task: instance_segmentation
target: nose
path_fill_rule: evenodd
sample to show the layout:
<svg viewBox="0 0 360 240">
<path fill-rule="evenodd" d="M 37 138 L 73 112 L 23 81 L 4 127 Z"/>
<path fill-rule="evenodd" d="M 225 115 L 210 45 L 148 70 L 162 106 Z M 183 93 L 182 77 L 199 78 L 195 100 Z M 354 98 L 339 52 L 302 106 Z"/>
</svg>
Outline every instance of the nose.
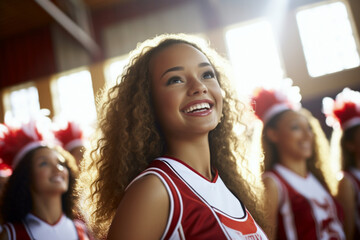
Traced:
<svg viewBox="0 0 360 240">
<path fill-rule="evenodd" d="M 56 163 L 54 166 L 54 170 L 57 171 L 61 172 L 64 171 L 64 166 L 59 163 Z"/>
<path fill-rule="evenodd" d="M 198 95 L 205 94 L 209 91 L 208 90 L 205 84 L 200 80 L 195 77 L 193 77 L 189 82 L 189 86 L 188 95 L 192 96 L 193 95 Z"/>
</svg>

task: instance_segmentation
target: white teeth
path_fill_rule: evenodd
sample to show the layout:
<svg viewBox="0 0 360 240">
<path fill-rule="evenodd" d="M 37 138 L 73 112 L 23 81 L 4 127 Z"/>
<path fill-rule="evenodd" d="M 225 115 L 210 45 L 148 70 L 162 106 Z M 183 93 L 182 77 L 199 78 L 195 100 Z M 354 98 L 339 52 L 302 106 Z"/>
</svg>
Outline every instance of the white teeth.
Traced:
<svg viewBox="0 0 360 240">
<path fill-rule="evenodd" d="M 198 110 L 203 109 L 210 109 L 210 104 L 208 103 L 199 103 L 201 104 L 196 104 L 189 107 L 189 108 L 183 111 L 186 113 L 187 113 Z"/>
<path fill-rule="evenodd" d="M 311 143 L 307 142 L 306 143 L 302 143 L 301 146 L 304 148 L 310 148 L 311 147 Z"/>
<path fill-rule="evenodd" d="M 63 178 L 60 176 L 56 176 L 52 178 L 51 181 L 54 182 L 59 182 L 63 181 Z"/>
</svg>

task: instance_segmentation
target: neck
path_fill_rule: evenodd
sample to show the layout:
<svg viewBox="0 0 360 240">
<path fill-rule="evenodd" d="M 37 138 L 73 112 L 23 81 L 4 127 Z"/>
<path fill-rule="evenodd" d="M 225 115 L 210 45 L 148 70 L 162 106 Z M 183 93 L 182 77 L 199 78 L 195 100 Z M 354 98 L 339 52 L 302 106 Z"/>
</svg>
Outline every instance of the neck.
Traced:
<svg viewBox="0 0 360 240">
<path fill-rule="evenodd" d="M 306 164 L 306 159 L 295 159 L 287 157 L 281 157 L 280 160 L 280 164 L 284 166 L 300 176 L 305 177 L 307 176 L 308 172 Z"/>
<path fill-rule="evenodd" d="M 63 213 L 62 208 L 62 204 L 61 195 L 51 196 L 45 196 L 47 197 L 36 195 L 38 194 L 32 194 L 33 201 L 32 212 L 33 214 L 49 224 L 55 224 L 61 217 Z"/>
<path fill-rule="evenodd" d="M 210 155 L 210 151 L 208 139 L 208 136 L 195 139 L 191 141 L 179 139 L 172 139 L 171 141 L 167 141 L 167 147 L 166 155 L 168 155 L 179 159 L 183 161 L 194 169 L 207 179 L 211 181 L 213 177 L 211 172 Z"/>
</svg>

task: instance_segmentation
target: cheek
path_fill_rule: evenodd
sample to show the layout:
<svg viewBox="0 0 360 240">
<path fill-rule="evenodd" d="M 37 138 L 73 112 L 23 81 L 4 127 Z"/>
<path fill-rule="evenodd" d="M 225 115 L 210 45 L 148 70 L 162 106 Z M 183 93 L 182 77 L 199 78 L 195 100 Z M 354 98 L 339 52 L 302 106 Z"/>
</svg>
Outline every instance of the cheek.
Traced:
<svg viewBox="0 0 360 240">
<path fill-rule="evenodd" d="M 293 146 L 291 145 L 296 144 L 297 136 L 298 135 L 293 132 L 289 131 L 288 132 L 284 132 L 279 135 L 279 145 L 286 147 Z"/>
<path fill-rule="evenodd" d="M 70 176 L 69 171 L 65 166 L 63 172 L 63 173 L 67 182 L 69 181 L 69 174 Z"/>
<path fill-rule="evenodd" d="M 42 170 L 43 171 L 33 171 L 32 180 L 32 185 L 34 189 L 38 189 L 40 185 L 41 186 L 42 186 L 44 182 L 45 182 L 48 177 L 48 173 L 46 171 Z"/>
<path fill-rule="evenodd" d="M 45 170 L 47 169 L 43 169 L 40 171 L 34 171 L 34 179 L 38 180 L 36 181 L 41 181 L 49 176 L 49 172 L 47 171 Z"/>
<path fill-rule="evenodd" d="M 162 93 L 155 96 L 154 101 L 154 111 L 155 109 L 156 116 L 160 122 L 162 122 L 170 118 L 174 115 L 174 113 L 178 112 L 180 107 L 180 100 L 178 95 L 170 93 Z"/>
<path fill-rule="evenodd" d="M 217 104 L 217 109 L 222 112 L 223 106 L 223 97 L 224 93 L 218 84 L 217 84 L 212 87 L 211 86 L 211 91 L 212 95 L 214 98 Z"/>
</svg>

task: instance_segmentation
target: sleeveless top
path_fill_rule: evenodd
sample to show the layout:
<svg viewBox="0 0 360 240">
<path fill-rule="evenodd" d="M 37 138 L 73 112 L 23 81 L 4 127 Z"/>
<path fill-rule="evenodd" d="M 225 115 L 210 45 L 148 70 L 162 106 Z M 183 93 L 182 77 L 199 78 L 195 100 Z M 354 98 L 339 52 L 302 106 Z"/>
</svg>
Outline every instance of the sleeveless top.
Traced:
<svg viewBox="0 0 360 240">
<path fill-rule="evenodd" d="M 273 179 L 277 185 L 279 194 L 277 233 L 277 239 L 289 239 L 293 240 L 300 239 L 322 239 L 341 240 L 345 238 L 342 224 L 339 219 L 341 215 L 341 210 L 339 206 L 333 198 L 325 189 L 315 177 L 310 173 L 305 178 L 298 175 L 280 164 L 276 164 L 273 170 L 265 173 L 263 177 L 269 177 Z"/>
<path fill-rule="evenodd" d="M 72 220 L 64 215 L 60 218 L 58 222 L 52 225 L 50 225 L 34 215 L 29 213 L 22 222 L 14 223 L 5 223 L 3 226 L 3 231 L 6 231 L 8 236 L 9 240 L 41 240 L 45 239 L 58 240 L 87 240 L 91 239 L 83 222 L 76 220 Z"/>
<path fill-rule="evenodd" d="M 360 170 L 352 168 L 348 171 L 345 171 L 344 173 L 350 180 L 351 181 L 354 188 L 355 196 L 355 204 L 356 208 L 355 213 L 355 222 L 354 235 L 354 239 L 360 239 Z"/>
<path fill-rule="evenodd" d="M 226 239 L 242 239 L 255 240 L 268 239 L 263 231 L 254 220 L 240 200 L 235 197 L 225 185 L 215 169 L 215 178 L 211 182 L 205 178 L 185 163 L 180 160 L 167 157 L 161 157 L 152 161 L 148 168 L 132 181 L 133 182 L 142 177 L 149 174 L 154 174 L 162 181 L 168 193 L 170 200 L 170 211 L 167 223 L 166 228 L 161 239 L 215 239 L 219 240 Z"/>
</svg>

